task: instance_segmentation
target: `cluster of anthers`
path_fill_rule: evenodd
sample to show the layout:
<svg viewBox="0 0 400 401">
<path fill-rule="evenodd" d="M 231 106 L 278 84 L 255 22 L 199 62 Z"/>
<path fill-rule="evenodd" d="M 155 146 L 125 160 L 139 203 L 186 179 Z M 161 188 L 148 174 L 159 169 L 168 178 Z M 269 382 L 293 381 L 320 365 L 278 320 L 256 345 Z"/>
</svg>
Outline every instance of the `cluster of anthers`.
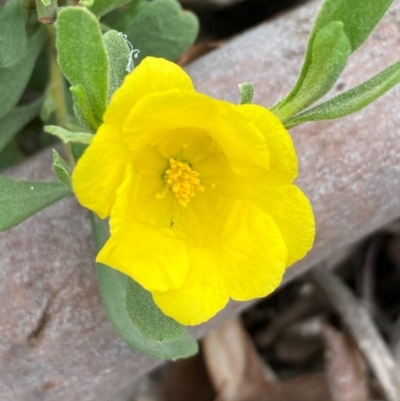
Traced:
<svg viewBox="0 0 400 401">
<path fill-rule="evenodd" d="M 184 207 L 186 207 L 190 200 L 190 198 L 194 196 L 196 191 L 204 191 L 204 187 L 200 185 L 200 181 L 198 177 L 200 174 L 192 169 L 187 163 L 181 162 L 171 158 L 170 161 L 170 168 L 165 171 L 164 178 L 167 185 L 160 193 L 156 195 L 157 199 L 161 199 L 165 197 L 167 191 L 171 188 L 179 203 Z"/>
</svg>

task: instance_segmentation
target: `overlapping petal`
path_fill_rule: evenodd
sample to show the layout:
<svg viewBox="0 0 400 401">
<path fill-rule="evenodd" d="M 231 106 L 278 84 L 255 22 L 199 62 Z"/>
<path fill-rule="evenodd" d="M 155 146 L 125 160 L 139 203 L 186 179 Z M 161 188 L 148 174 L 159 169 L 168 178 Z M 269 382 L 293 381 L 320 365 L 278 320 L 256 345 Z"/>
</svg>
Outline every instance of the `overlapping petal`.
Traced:
<svg viewBox="0 0 400 401">
<path fill-rule="evenodd" d="M 280 283 L 286 266 L 287 252 L 287 246 L 276 223 L 269 215 L 247 201 L 237 200 L 231 206 L 229 214 L 224 222 L 223 229 L 220 235 L 217 251 L 219 258 L 219 270 L 224 276 L 224 281 L 229 294 L 234 300 L 243 301 L 265 296 L 272 292 Z"/>
<path fill-rule="evenodd" d="M 189 269 L 189 264 L 186 245 L 184 241 L 177 239 L 173 231 L 165 228 L 157 228 L 140 222 L 135 218 L 132 204 L 135 200 L 142 184 L 140 175 L 133 172 L 132 166 L 128 164 L 125 171 L 123 183 L 118 189 L 116 201 L 111 214 L 110 226 L 111 236 L 99 253 L 96 260 L 118 270 L 131 277 L 146 289 L 150 291 L 166 291 L 180 287 L 185 280 Z"/>
<path fill-rule="evenodd" d="M 102 218 L 109 216 L 112 206 L 115 201 L 116 192 L 122 182 L 124 173 L 126 166 L 132 159 L 133 155 L 126 146 L 121 138 L 121 131 L 113 125 L 107 124 L 102 124 L 94 137 L 92 142 L 78 162 L 72 176 L 73 189 L 79 201 L 82 205 L 95 212 Z"/>
<path fill-rule="evenodd" d="M 270 174 L 273 175 L 274 182 L 269 181 L 270 186 L 272 183 L 280 185 L 291 183 L 297 177 L 298 171 L 297 158 L 291 137 L 288 132 L 284 127 L 281 121 L 269 110 L 259 105 L 252 104 L 250 105 L 244 105 L 240 106 L 243 111 L 249 120 L 254 122 L 257 127 L 265 138 L 268 145 L 270 156 Z"/>
<path fill-rule="evenodd" d="M 219 273 L 220 267 L 214 251 L 206 247 L 189 247 L 188 249 L 190 268 L 187 278 L 183 285 L 178 289 L 164 292 L 154 291 L 152 294 L 155 302 L 165 314 L 185 325 L 195 325 L 208 320 L 212 317 L 227 304 L 229 297 L 222 277 Z"/>
<path fill-rule="evenodd" d="M 104 121 L 117 127 L 121 126 L 131 110 L 135 106 L 138 101 L 155 92 L 162 92 L 173 89 L 193 92 L 194 88 L 191 79 L 182 68 L 162 58 L 146 57 L 125 79 L 122 86 L 115 91 L 103 117 Z"/>
<path fill-rule="evenodd" d="M 178 90 L 171 90 L 166 92 L 150 95 L 138 103 L 131 111 L 123 126 L 124 136 L 124 141 L 131 150 L 135 151 L 148 143 L 155 145 L 161 141 L 174 140 L 173 131 L 185 127 L 189 132 L 191 127 L 204 130 L 215 141 L 219 148 L 227 157 L 234 171 L 241 175 L 254 180 L 265 174 L 269 167 L 269 151 L 265 138 L 252 121 L 248 119 L 247 114 L 241 111 L 240 106 L 236 106 L 224 101 L 219 101 L 203 94 Z"/>
<path fill-rule="evenodd" d="M 311 205 L 309 201 L 302 191 L 296 185 L 289 185 L 278 187 L 270 187 L 265 185 L 261 182 L 252 192 L 251 201 L 271 216 L 277 225 L 284 239 L 288 249 L 287 267 L 304 257 L 311 248 L 314 241 L 315 231 L 315 223 Z"/>
<path fill-rule="evenodd" d="M 285 270 L 287 255 L 287 248 L 279 229 L 271 217 L 247 201 L 232 201 L 216 195 L 211 198 L 216 210 L 208 208 L 211 203 L 199 201 L 186 210 L 182 210 L 178 218 L 181 224 L 188 224 L 185 230 L 191 229 L 189 236 L 203 239 L 197 244 L 192 244 L 188 247 L 190 267 L 188 276 L 182 287 L 173 291 L 153 292 L 154 300 L 163 312 L 184 324 L 191 325 L 198 324 L 209 319 L 225 306 L 228 297 L 242 301 L 265 296 L 278 286 Z"/>
</svg>

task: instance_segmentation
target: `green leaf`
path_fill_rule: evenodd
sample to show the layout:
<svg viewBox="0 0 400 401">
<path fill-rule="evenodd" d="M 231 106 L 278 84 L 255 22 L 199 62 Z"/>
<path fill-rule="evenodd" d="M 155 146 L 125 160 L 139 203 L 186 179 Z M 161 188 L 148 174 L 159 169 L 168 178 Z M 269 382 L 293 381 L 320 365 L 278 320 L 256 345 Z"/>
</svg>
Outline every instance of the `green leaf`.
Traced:
<svg viewBox="0 0 400 401">
<path fill-rule="evenodd" d="M 41 23 L 46 24 L 53 24 L 55 21 L 57 16 L 58 4 L 58 0 L 36 0 L 37 11 L 38 15 L 38 19 Z"/>
<path fill-rule="evenodd" d="M 178 338 L 184 333 L 185 327 L 163 313 L 154 302 L 151 293 L 146 290 L 132 279 L 128 277 L 127 282 L 127 291 L 126 304 L 127 310 L 131 318 L 143 335 L 150 339 L 162 342 L 174 340 Z"/>
<path fill-rule="evenodd" d="M 61 127 L 52 125 L 48 125 L 44 127 L 44 131 L 57 137 L 62 140 L 64 144 L 73 143 L 90 144 L 93 138 L 93 134 L 88 133 L 84 132 L 72 132 L 65 129 Z"/>
<path fill-rule="evenodd" d="M 344 30 L 343 23 L 339 21 L 332 21 L 323 28 L 318 31 L 313 42 L 310 62 L 307 73 L 300 87 L 296 89 L 295 95 L 289 94 L 288 99 L 281 102 L 277 109 L 271 108 L 275 113 L 283 122 L 300 111 L 306 108 L 324 95 L 333 87 L 346 65 L 349 56 L 351 52 L 351 46 Z"/>
<path fill-rule="evenodd" d="M 129 63 L 131 58 L 129 45 L 123 35 L 113 30 L 111 30 L 103 35 L 103 40 L 108 54 L 110 65 L 109 90 L 108 95 L 108 102 L 116 89 L 120 87 L 128 71 Z"/>
<path fill-rule="evenodd" d="M 12 68 L 0 68 L 0 118 L 2 118 L 12 110 L 18 102 L 28 82 L 33 70 L 36 61 L 47 37 L 45 29 L 41 27 L 35 33 L 28 41 L 28 48 L 29 50 L 21 62 Z"/>
<path fill-rule="evenodd" d="M 240 92 L 240 104 L 251 104 L 253 99 L 254 93 L 254 86 L 250 83 L 240 83 L 242 84 L 238 84 Z"/>
<path fill-rule="evenodd" d="M 117 8 L 113 10 L 109 13 L 102 17 L 102 22 L 113 29 L 119 32 L 126 32 L 127 28 L 131 23 L 134 17 L 139 13 L 142 8 L 147 2 L 147 0 L 132 0 L 122 7 Z"/>
<path fill-rule="evenodd" d="M 174 61 L 178 59 L 194 42 L 198 33 L 199 25 L 197 17 L 192 13 L 187 11 L 183 11 L 179 3 L 175 0 L 154 0 L 144 4 L 140 11 L 132 21 L 126 32 L 129 40 L 135 47 L 140 50 L 139 58 L 140 60 L 147 56 L 151 56 L 162 57 Z"/>
<path fill-rule="evenodd" d="M 107 13 L 124 4 L 129 3 L 130 0 L 96 0 L 94 4 L 91 9 L 91 11 L 99 17 L 100 17 Z"/>
<path fill-rule="evenodd" d="M 27 14 L 20 0 L 9 0 L 0 10 L 0 67 L 5 68 L 9 68 L 14 66 L 20 62 L 24 57 L 27 51 L 27 36 L 25 26 Z"/>
<path fill-rule="evenodd" d="M 8 168 L 17 164 L 26 158 L 26 157 L 16 145 L 14 141 L 12 141 L 1 151 L 0 152 L 0 172 Z"/>
<path fill-rule="evenodd" d="M 350 41 L 353 52 L 367 39 L 393 2 L 395 0 L 325 0 L 325 1 L 318 15 L 310 37 L 310 44 L 314 41 L 316 33 L 322 28 L 332 21 L 342 21 L 344 25 L 344 30 Z"/>
<path fill-rule="evenodd" d="M 75 163 L 76 162 L 78 161 L 85 151 L 87 147 L 88 146 L 80 143 L 72 143 L 71 146 L 72 155 L 74 159 Z"/>
<path fill-rule="evenodd" d="M 92 7 L 94 3 L 94 0 L 80 0 L 79 3 L 87 7 Z"/>
<path fill-rule="evenodd" d="M 86 117 L 87 110 L 79 110 L 78 115 L 82 114 L 87 120 L 91 120 L 93 115 L 96 122 L 96 126 L 100 125 L 107 103 L 109 76 L 109 63 L 107 53 L 103 43 L 101 31 L 99 23 L 95 16 L 86 9 L 82 7 L 68 7 L 60 10 L 56 24 L 57 32 L 57 39 L 58 59 L 61 69 L 71 85 L 81 87 L 86 95 L 88 103 L 93 114 Z M 76 109 L 82 105 L 75 104 Z"/>
<path fill-rule="evenodd" d="M 83 85 L 76 85 L 70 87 L 70 91 L 72 96 L 73 102 L 73 106 L 74 112 L 78 120 L 83 127 L 87 129 L 91 132 L 96 132 L 98 127 L 99 127 L 100 123 L 95 117 L 91 106 L 89 100 L 88 96 Z"/>
<path fill-rule="evenodd" d="M 127 283 L 127 276 L 102 264 L 97 263 L 97 270 L 99 281 L 101 295 L 103 303 L 111 322 L 116 331 L 132 349 L 136 350 L 151 356 L 163 359 L 175 359 L 188 357 L 194 355 L 198 350 L 198 346 L 195 340 L 189 335 L 185 333 L 177 339 L 172 341 L 160 342 L 146 338 L 135 325 L 130 317 L 126 307 Z M 101 220 L 93 214 L 91 214 L 93 231 L 97 250 L 100 250 L 109 236 L 107 222 Z"/>
<path fill-rule="evenodd" d="M 351 52 L 354 52 L 367 38 L 381 19 L 394 0 L 325 0 L 314 24 L 313 29 L 310 35 L 304 61 L 298 80 L 289 95 L 272 108 L 277 109 L 283 104 L 291 100 L 297 93 L 301 87 L 307 75 L 312 63 L 312 57 L 314 42 L 319 31 L 333 21 L 342 21 L 345 33 L 349 40 L 351 47 Z"/>
<path fill-rule="evenodd" d="M 72 189 L 71 170 L 70 168 L 64 160 L 55 149 L 52 150 L 53 158 L 53 170 L 55 175 L 58 179 L 60 181 Z"/>
<path fill-rule="evenodd" d="M 37 115 L 38 115 L 41 109 L 43 101 L 43 98 L 41 98 L 36 101 L 30 104 L 17 107 L 14 109 L 4 117 L 0 119 L 0 151 L 2 151 L 8 142 L 31 120 Z"/>
<path fill-rule="evenodd" d="M 4 231 L 13 227 L 50 205 L 63 198 L 71 193 L 70 189 L 65 185 L 61 183 L 55 182 L 16 181 L 4 176 L 0 176 L 0 231 Z"/>
<path fill-rule="evenodd" d="M 400 82 L 400 60 L 367 81 L 321 104 L 290 119 L 285 124 L 286 128 L 290 128 L 308 121 L 314 121 L 336 119 L 357 112 L 371 103 Z"/>
</svg>

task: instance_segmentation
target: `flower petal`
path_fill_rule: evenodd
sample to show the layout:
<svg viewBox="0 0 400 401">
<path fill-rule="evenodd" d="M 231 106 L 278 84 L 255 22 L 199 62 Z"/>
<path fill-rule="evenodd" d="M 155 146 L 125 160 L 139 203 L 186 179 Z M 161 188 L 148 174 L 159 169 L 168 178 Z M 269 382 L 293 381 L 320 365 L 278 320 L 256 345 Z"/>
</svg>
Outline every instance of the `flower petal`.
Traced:
<svg viewBox="0 0 400 401">
<path fill-rule="evenodd" d="M 103 117 L 104 121 L 119 127 L 122 125 L 130 111 L 138 101 L 155 92 L 163 92 L 172 89 L 177 89 L 185 91 L 195 91 L 191 79 L 183 69 L 174 63 L 161 58 L 150 57 L 146 57 L 125 79 L 121 87 L 117 89 L 113 95 L 105 113 Z"/>
<path fill-rule="evenodd" d="M 218 273 L 220 267 L 217 261 L 216 254 L 210 248 L 188 248 L 190 264 L 190 269 L 186 280 L 180 289 L 162 292 L 155 291 L 152 293 L 154 301 L 164 313 L 184 325 L 196 325 L 208 320 L 212 317 L 227 304 L 229 298 L 221 277 Z"/>
<path fill-rule="evenodd" d="M 173 229 L 177 234 L 178 237 L 184 239 L 188 244 L 188 246 L 197 247 L 210 247 L 218 241 L 231 208 L 232 202 L 226 198 L 222 196 L 217 192 L 210 188 L 206 188 L 204 192 L 197 192 L 185 208 L 177 202 L 174 203 L 172 219 L 173 219 Z"/>
<path fill-rule="evenodd" d="M 251 199 L 254 203 L 271 216 L 277 225 L 283 237 L 288 248 L 288 256 L 286 266 L 289 266 L 304 257 L 311 248 L 313 244 L 315 235 L 315 223 L 312 209 L 309 201 L 301 190 L 296 185 L 288 185 L 280 187 L 269 187 L 261 183 L 253 193 Z"/>
<path fill-rule="evenodd" d="M 99 129 L 90 145 L 79 160 L 73 172 L 72 177 L 73 189 L 80 203 L 87 208 L 95 212 L 102 218 L 109 216 L 111 208 L 115 200 L 115 195 L 118 188 L 121 185 L 126 165 L 132 158 L 132 154 L 124 144 L 121 138 L 121 132 L 110 124 L 102 124 Z"/>
<path fill-rule="evenodd" d="M 197 215 L 196 224 L 190 219 L 193 226 L 198 228 L 203 224 L 202 230 L 209 235 L 209 241 L 203 242 L 202 246 L 188 247 L 190 265 L 190 269 L 186 280 L 181 288 L 172 291 L 160 292 L 153 292 L 153 298 L 157 305 L 168 315 L 183 324 L 194 325 L 207 320 L 224 307 L 229 296 L 236 300 L 243 301 L 267 295 L 275 289 L 281 281 L 285 269 L 287 254 L 287 248 L 279 229 L 271 217 L 247 201 L 236 201 L 232 202 L 219 196 L 217 208 L 223 214 L 219 220 L 214 219 L 221 213 L 207 213 L 207 204 L 201 203 L 204 209 L 194 208 Z M 215 224 L 210 226 L 213 219 Z"/>
<path fill-rule="evenodd" d="M 233 170 L 237 173 L 244 176 L 248 179 L 256 179 L 264 175 L 269 168 L 269 152 L 265 138 L 260 131 L 239 106 L 234 105 L 224 101 L 216 100 L 200 93 L 173 90 L 150 95 L 138 103 L 130 113 L 123 126 L 124 136 L 124 141 L 131 150 L 135 151 L 148 143 L 155 145 L 162 142 L 171 141 L 171 146 L 175 146 L 175 139 L 174 132 L 180 128 L 186 128 L 189 133 L 191 128 L 204 130 L 213 138 L 217 145 L 216 150 L 222 150 L 226 155 Z"/>
<path fill-rule="evenodd" d="M 228 218 L 225 222 L 221 237 L 221 241 L 216 250 L 220 259 L 220 270 L 224 275 L 224 279 L 230 297 L 239 301 L 244 301 L 259 297 L 263 297 L 271 293 L 280 283 L 286 266 L 287 248 L 279 229 L 271 217 L 247 201 L 235 201 L 232 206 Z"/>
<path fill-rule="evenodd" d="M 249 120 L 253 121 L 265 138 L 267 143 L 270 154 L 270 162 L 271 172 L 275 175 L 279 172 L 281 176 L 281 181 L 285 180 L 285 183 L 291 183 L 297 177 L 298 171 L 297 158 L 292 140 L 288 132 L 284 127 L 280 120 L 269 110 L 259 105 L 241 105 L 242 110 L 247 116 Z"/>
<path fill-rule="evenodd" d="M 110 222 L 111 236 L 97 256 L 96 261 L 105 264 L 118 270 L 131 277 L 149 291 L 165 291 L 180 287 L 186 278 L 189 266 L 186 244 L 182 241 L 176 238 L 174 232 L 169 229 L 159 229 L 137 221 L 134 217 L 135 210 L 132 206 L 132 202 L 137 196 L 141 183 L 139 174 L 134 173 L 131 165 L 127 165 L 123 183 L 118 190 L 115 204 L 112 209 Z"/>
</svg>

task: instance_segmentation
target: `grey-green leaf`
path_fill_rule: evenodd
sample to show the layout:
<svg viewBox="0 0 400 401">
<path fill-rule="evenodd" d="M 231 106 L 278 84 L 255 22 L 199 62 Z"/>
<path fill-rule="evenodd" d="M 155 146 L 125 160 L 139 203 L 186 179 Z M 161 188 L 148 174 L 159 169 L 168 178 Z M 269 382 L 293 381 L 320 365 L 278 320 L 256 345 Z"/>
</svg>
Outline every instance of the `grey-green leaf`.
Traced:
<svg viewBox="0 0 400 401">
<path fill-rule="evenodd" d="M 8 142 L 31 120 L 40 112 L 43 102 L 43 98 L 41 98 L 36 101 L 30 104 L 19 106 L 14 109 L 4 117 L 0 119 L 0 151 L 2 151 Z"/>
<path fill-rule="evenodd" d="M 66 185 L 72 189 L 71 169 L 70 168 L 64 160 L 55 149 L 52 150 L 53 156 L 53 170 L 55 175 L 58 179 L 58 180 Z"/>
<path fill-rule="evenodd" d="M 113 10 L 109 13 L 103 16 L 101 21 L 111 28 L 120 32 L 126 32 L 128 27 L 131 23 L 134 17 L 139 13 L 142 8 L 147 2 L 149 0 L 132 0 L 122 7 L 117 8 Z"/>
<path fill-rule="evenodd" d="M 59 13 L 56 26 L 57 30 L 57 38 L 58 60 L 62 71 L 72 86 L 81 86 L 86 94 L 89 105 L 96 122 L 96 126 L 100 125 L 107 104 L 109 73 L 109 63 L 107 53 L 103 43 L 100 25 L 96 17 L 86 9 L 82 7 L 69 7 L 62 9 Z M 82 114 L 86 115 L 86 110 L 79 110 Z M 92 116 L 86 118 L 90 120 Z"/>
<path fill-rule="evenodd" d="M 92 7 L 94 3 L 94 0 L 79 0 L 79 3 L 87 7 Z"/>
<path fill-rule="evenodd" d="M 180 337 L 185 332 L 185 326 L 181 325 L 171 318 L 166 316 L 155 304 L 150 293 L 132 279 L 128 277 L 127 282 L 127 291 L 126 304 L 127 310 L 131 318 L 143 335 L 150 339 L 162 342 L 174 340 Z"/>
<path fill-rule="evenodd" d="M 303 82 L 294 95 L 289 94 L 288 98 L 289 100 L 281 102 L 277 109 L 271 108 L 283 122 L 307 107 L 323 96 L 333 87 L 346 65 L 349 56 L 351 52 L 351 45 L 344 29 L 343 23 L 339 21 L 332 21 L 323 28 L 318 31 L 313 42 L 311 58 L 307 74 L 304 78 Z"/>
<path fill-rule="evenodd" d="M 128 71 L 128 68 L 131 61 L 130 49 L 123 35 L 114 30 L 111 30 L 103 35 L 103 40 L 108 54 L 110 65 L 110 73 L 109 82 L 108 101 L 109 101 L 113 93 L 121 86 Z"/>
<path fill-rule="evenodd" d="M 12 110 L 18 102 L 26 86 L 31 75 L 36 61 L 47 37 L 45 29 L 42 27 L 35 32 L 35 33 L 28 41 L 28 48 L 29 50 L 21 62 L 12 68 L 0 68 L 0 118 L 2 118 Z"/>
<path fill-rule="evenodd" d="M 310 35 L 304 61 L 298 80 L 289 95 L 276 105 L 279 106 L 284 102 L 286 102 L 296 95 L 308 73 L 312 60 L 312 54 L 313 44 L 317 34 L 320 30 L 332 21 L 339 21 L 343 22 L 344 30 L 351 44 L 351 52 L 354 52 L 369 36 L 390 6 L 394 0 L 325 0 L 314 24 L 313 29 Z"/>
<path fill-rule="evenodd" d="M 64 183 L 51 182 L 16 181 L 4 176 L 0 176 L 0 231 L 5 231 L 17 225 L 28 218 L 71 193 L 70 189 Z"/>
<path fill-rule="evenodd" d="M 240 104 L 251 104 L 253 99 L 254 93 L 254 86 L 250 83 L 240 83 L 242 84 L 238 84 L 240 92 Z"/>
<path fill-rule="evenodd" d="M 58 4 L 58 0 L 36 0 L 36 5 L 37 9 L 38 19 L 41 23 L 46 24 L 53 24 L 55 21 L 57 16 Z"/>
<path fill-rule="evenodd" d="M 342 21 L 344 25 L 344 29 L 350 41 L 353 52 L 366 40 L 393 2 L 395 0 L 325 0 L 325 1 L 317 17 L 310 39 L 311 43 L 315 39 L 314 36 L 320 29 L 332 21 Z"/>
<path fill-rule="evenodd" d="M 132 21 L 126 32 L 129 40 L 135 48 L 140 49 L 139 60 L 147 56 L 151 56 L 162 57 L 174 61 L 178 59 L 194 42 L 197 36 L 199 27 L 198 19 L 193 13 L 183 10 L 179 3 L 175 0 L 154 0 L 144 4 L 140 11 Z"/>
<path fill-rule="evenodd" d="M 160 342 L 146 338 L 139 330 L 130 317 L 126 307 L 127 281 L 128 277 L 121 273 L 102 264 L 97 263 L 97 270 L 99 281 L 102 300 L 107 313 L 114 328 L 124 341 L 133 349 L 154 357 L 165 359 L 175 359 L 188 357 L 194 354 L 198 351 L 198 346 L 195 340 L 191 336 L 185 333 L 177 339 L 172 341 Z M 91 213 L 93 231 L 97 250 L 100 250 L 108 238 L 108 224 Z"/>
<path fill-rule="evenodd" d="M 103 15 L 108 13 L 118 7 L 127 3 L 131 0 L 96 0 L 92 7 L 91 6 L 91 11 L 99 17 L 103 16 Z"/>
<path fill-rule="evenodd" d="M 83 85 L 79 85 L 71 86 L 70 89 L 73 101 L 73 106 L 74 112 L 76 116 L 82 127 L 94 133 L 99 126 L 101 122 L 96 119 L 93 113 L 93 110 L 89 101 L 89 98 Z"/>
<path fill-rule="evenodd" d="M 65 129 L 61 127 L 52 125 L 44 126 L 44 131 L 57 137 L 62 140 L 64 144 L 73 143 L 90 144 L 93 138 L 93 134 L 88 133 L 84 132 L 72 132 Z"/>
<path fill-rule="evenodd" d="M 308 121 L 314 121 L 336 119 L 356 112 L 367 106 L 400 82 L 400 61 L 397 61 L 374 77 L 359 85 L 321 104 L 290 119 L 285 124 L 286 128 L 290 128 Z"/>
<path fill-rule="evenodd" d="M 9 68 L 14 66 L 20 62 L 24 57 L 27 51 L 27 36 L 25 26 L 27 15 L 26 11 L 20 0 L 9 0 L 0 10 L 0 67 L 5 68 Z"/>
</svg>

